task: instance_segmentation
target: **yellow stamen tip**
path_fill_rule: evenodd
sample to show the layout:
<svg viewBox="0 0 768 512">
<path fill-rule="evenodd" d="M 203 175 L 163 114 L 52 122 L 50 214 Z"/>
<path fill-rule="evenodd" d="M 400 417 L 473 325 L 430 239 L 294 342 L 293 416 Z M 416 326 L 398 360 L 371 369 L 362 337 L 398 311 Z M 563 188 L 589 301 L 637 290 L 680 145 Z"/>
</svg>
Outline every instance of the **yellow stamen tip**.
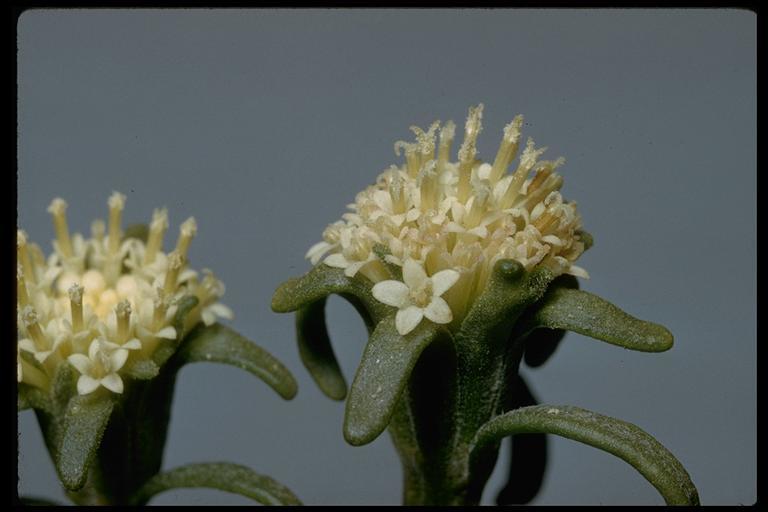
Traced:
<svg viewBox="0 0 768 512">
<path fill-rule="evenodd" d="M 108 205 L 110 209 L 114 209 L 123 210 L 125 205 L 126 196 L 118 192 L 114 191 L 108 200 Z"/>
<path fill-rule="evenodd" d="M 64 199 L 58 197 L 54 198 L 48 207 L 47 211 L 55 216 L 60 216 L 65 214 L 68 205 Z"/>
</svg>

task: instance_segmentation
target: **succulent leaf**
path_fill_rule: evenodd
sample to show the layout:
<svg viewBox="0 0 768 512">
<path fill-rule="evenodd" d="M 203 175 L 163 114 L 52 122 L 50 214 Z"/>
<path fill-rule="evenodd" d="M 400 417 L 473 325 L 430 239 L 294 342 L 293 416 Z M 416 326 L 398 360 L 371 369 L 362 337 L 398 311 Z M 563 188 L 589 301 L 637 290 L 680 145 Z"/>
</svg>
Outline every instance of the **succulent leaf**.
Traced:
<svg viewBox="0 0 768 512">
<path fill-rule="evenodd" d="M 347 384 L 334 353 L 327 330 L 325 318 L 325 307 L 326 299 L 322 298 L 298 309 L 296 313 L 296 327 L 300 358 L 308 371 L 322 392 L 331 399 L 341 401 L 347 396 Z"/>
</svg>

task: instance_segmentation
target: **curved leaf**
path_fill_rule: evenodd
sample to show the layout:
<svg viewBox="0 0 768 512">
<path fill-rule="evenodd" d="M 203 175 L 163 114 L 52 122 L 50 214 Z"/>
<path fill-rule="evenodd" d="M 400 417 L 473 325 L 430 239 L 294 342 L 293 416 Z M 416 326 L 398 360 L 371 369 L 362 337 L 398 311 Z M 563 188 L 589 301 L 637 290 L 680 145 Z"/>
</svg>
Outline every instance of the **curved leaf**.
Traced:
<svg viewBox="0 0 768 512">
<path fill-rule="evenodd" d="M 114 406 L 113 398 L 108 395 L 86 395 L 73 397 L 69 402 L 63 421 L 61 439 L 55 459 L 58 475 L 64 486 L 69 490 L 77 490 L 83 487 L 86 481 L 89 467 L 95 456 L 108 423 Z"/>
<path fill-rule="evenodd" d="M 497 496 L 496 501 L 498 505 L 528 504 L 540 491 L 547 464 L 548 451 L 546 434 L 542 433 L 513 434 L 510 440 L 511 448 L 510 453 L 509 470 L 506 483 Z M 507 410 L 514 410 L 519 408 L 539 404 L 522 376 L 518 374 L 510 387 L 511 392 L 507 399 Z"/>
<path fill-rule="evenodd" d="M 380 321 L 371 335 L 365 349 L 354 379 L 346 405 L 344 423 L 344 437 L 351 445 L 361 445 L 371 442 L 386 428 L 397 402 L 422 351 L 441 333 L 441 328 L 430 322 L 424 321 L 407 335 L 402 336 L 396 331 L 394 314 Z"/>
<path fill-rule="evenodd" d="M 179 366 L 196 362 L 216 362 L 235 366 L 251 373 L 260 378 L 271 387 L 282 397 L 287 400 L 292 399 L 297 394 L 297 383 L 291 374 L 283 364 L 266 351 L 226 326 L 217 323 L 210 326 L 199 325 L 188 334 L 174 357 Z"/>
<path fill-rule="evenodd" d="M 553 434 L 584 443 L 608 452 L 624 460 L 638 470 L 660 493 L 668 505 L 699 505 L 699 499 L 697 491 L 684 467 L 667 449 L 651 436 L 635 425 L 573 406 L 538 405 L 519 409 L 494 418 L 480 429 L 473 440 L 471 458 L 485 446 L 512 434 L 536 432 Z"/>
<path fill-rule="evenodd" d="M 327 330 L 325 318 L 325 307 L 326 299 L 323 298 L 306 306 L 299 308 L 296 313 L 296 324 L 297 338 L 301 360 L 320 389 L 325 395 L 334 400 L 343 400 L 347 393 L 347 384 L 334 353 Z"/>
<path fill-rule="evenodd" d="M 370 292 L 372 285 L 366 278 L 359 274 L 352 278 L 346 276 L 343 270 L 320 263 L 306 274 L 300 277 L 290 279 L 279 286 L 273 296 L 271 304 L 273 311 L 280 313 L 291 312 L 315 302 L 332 294 L 338 294 L 349 300 L 363 317 L 370 329 L 380 319 L 385 317 L 388 313 L 388 307 L 375 299 Z"/>
<path fill-rule="evenodd" d="M 542 302 L 542 306 L 535 312 L 532 325 L 554 329 L 565 329 L 632 350 L 648 352 L 661 352 L 670 349 L 673 344 L 673 336 L 665 327 L 651 322 L 643 321 L 631 316 L 609 302 L 593 294 L 578 290 L 560 288 L 553 290 Z"/>
<path fill-rule="evenodd" d="M 286 487 L 267 476 L 261 475 L 244 466 L 228 463 L 203 463 L 183 466 L 156 475 L 143 485 L 132 498 L 133 505 L 143 505 L 154 496 L 167 490 L 179 488 L 195 488 L 200 487 L 216 489 L 245 496 L 265 505 L 301 505 L 300 500 Z"/>
</svg>

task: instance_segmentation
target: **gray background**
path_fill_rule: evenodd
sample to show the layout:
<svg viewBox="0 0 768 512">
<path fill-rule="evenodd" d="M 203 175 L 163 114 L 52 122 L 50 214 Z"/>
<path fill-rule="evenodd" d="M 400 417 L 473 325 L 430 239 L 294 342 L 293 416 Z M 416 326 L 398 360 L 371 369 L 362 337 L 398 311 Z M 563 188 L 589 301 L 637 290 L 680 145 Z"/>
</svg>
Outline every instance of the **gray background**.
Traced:
<svg viewBox="0 0 768 512">
<path fill-rule="evenodd" d="M 180 373 L 165 459 L 166 469 L 195 461 L 227 460 L 247 465 L 287 484 L 308 504 L 397 504 L 401 490 L 399 463 L 386 434 L 364 448 L 345 445 L 340 431 L 344 405 L 323 398 L 300 363 L 293 338 L 293 316 L 273 314 L 268 304 L 277 284 L 310 268 L 302 255 L 364 186 L 396 159 L 392 142 L 409 136 L 408 126 L 453 118 L 462 127 L 468 105 L 486 103 L 479 153 L 486 161 L 493 158 L 504 124 L 519 112 L 526 116 L 524 132 L 566 159 L 564 196 L 578 201 L 585 226 L 595 237 L 595 247 L 579 260 L 593 277 L 582 285 L 637 316 L 664 324 L 675 334 L 675 348 L 664 354 L 633 353 L 571 333 L 544 368 L 522 370 L 542 402 L 577 405 L 634 422 L 656 436 L 686 465 L 706 504 L 752 503 L 756 497 L 756 193 L 756 16 L 739 10 L 366 10 L 71 10 L 27 11 L 19 20 L 19 225 L 48 250 L 54 234 L 46 207 L 55 195 L 68 200 L 71 229 L 87 233 L 91 219 L 106 216 L 106 198 L 113 189 L 128 194 L 126 221 L 147 221 L 154 206 L 168 205 L 174 234 L 183 218 L 195 214 L 200 228 L 190 253 L 195 268 L 212 267 L 228 287 L 225 301 L 238 315 L 232 325 L 280 358 L 298 377 L 298 398 L 287 403 L 249 374 L 221 365 L 192 365 Z M 536 504 L 661 504 L 656 491 L 627 464 L 592 448 L 552 438 L 550 467 Z M 63 498 L 32 413 L 20 413 L 20 492 Z M 328 323 L 343 370 L 351 379 L 366 339 L 362 322 L 344 301 L 331 299 Z M 251 503 L 243 498 L 214 491 L 187 490 L 161 495 L 155 503 Z M 498 465 L 483 500 L 491 504 L 507 471 Z"/>
</svg>

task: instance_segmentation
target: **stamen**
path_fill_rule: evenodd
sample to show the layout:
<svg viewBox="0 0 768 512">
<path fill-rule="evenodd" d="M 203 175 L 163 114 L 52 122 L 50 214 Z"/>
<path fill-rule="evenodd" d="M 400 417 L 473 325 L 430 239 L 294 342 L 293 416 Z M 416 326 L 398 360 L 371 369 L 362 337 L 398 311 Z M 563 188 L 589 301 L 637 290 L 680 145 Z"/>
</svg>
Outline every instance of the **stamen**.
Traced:
<svg viewBox="0 0 768 512">
<path fill-rule="evenodd" d="M 396 214 L 404 213 L 407 206 L 405 190 L 405 182 L 401 175 L 398 173 L 394 173 L 389 185 L 389 190 L 393 206 L 393 213 Z"/>
<path fill-rule="evenodd" d="M 417 139 L 416 143 L 418 147 L 420 155 L 420 164 L 424 165 L 428 161 L 434 158 L 435 142 L 435 137 L 436 131 L 440 124 L 440 121 L 435 121 L 430 126 L 427 132 L 425 132 L 420 128 L 416 126 L 411 126 L 410 128 L 415 134 Z"/>
<path fill-rule="evenodd" d="M 24 277 L 23 268 L 21 264 L 17 264 L 17 302 L 23 307 L 29 304 L 29 297 Z"/>
<path fill-rule="evenodd" d="M 491 194 L 491 188 L 484 180 L 475 184 L 474 187 L 475 188 L 474 199 L 464 222 L 465 227 L 470 228 L 476 227 L 486 212 Z"/>
<path fill-rule="evenodd" d="M 26 233 L 22 230 L 17 230 L 17 261 L 21 263 L 27 283 L 35 284 L 37 282 L 35 272 L 34 265 L 28 251 Z"/>
<path fill-rule="evenodd" d="M 470 182 L 471 172 L 475 161 L 476 153 L 476 141 L 478 136 L 482 129 L 481 119 L 482 119 L 483 104 L 482 103 L 475 107 L 470 107 L 469 112 L 465 126 L 465 135 L 464 140 L 458 154 L 459 160 L 459 181 L 457 194 L 458 198 L 461 202 L 466 202 L 471 191 Z"/>
<path fill-rule="evenodd" d="M 48 208 L 48 212 L 52 214 L 53 218 L 54 226 L 59 247 L 65 258 L 69 258 L 73 256 L 73 252 L 66 218 L 66 212 L 67 204 L 61 197 L 53 199 Z"/>
<path fill-rule="evenodd" d="M 183 258 L 187 257 L 188 250 L 190 242 L 197 232 L 197 225 L 193 216 L 184 221 L 180 228 L 180 234 L 176 246 L 176 250 Z"/>
<path fill-rule="evenodd" d="M 97 241 L 99 246 L 102 246 L 106 228 L 104 221 L 100 219 L 95 219 L 91 224 L 91 233 L 93 238 Z"/>
<path fill-rule="evenodd" d="M 178 275 L 184 263 L 184 257 L 175 250 L 168 255 L 168 267 L 165 278 L 163 290 L 165 294 L 170 295 L 176 290 Z"/>
<path fill-rule="evenodd" d="M 505 127 L 503 138 L 492 167 L 489 179 L 493 186 L 503 176 L 516 154 L 519 145 L 520 131 L 523 121 L 523 115 L 518 115 Z"/>
<path fill-rule="evenodd" d="M 68 294 L 70 299 L 71 313 L 72 327 L 74 333 L 80 332 L 83 328 L 83 296 L 84 288 L 76 283 L 68 289 Z"/>
<path fill-rule="evenodd" d="M 157 297 L 154 301 L 153 328 L 154 331 L 159 331 L 165 321 L 165 316 L 169 306 L 169 302 L 162 288 L 157 287 Z"/>
<path fill-rule="evenodd" d="M 419 176 L 420 182 L 420 188 L 421 210 L 425 212 L 435 209 L 437 201 L 436 195 L 437 189 L 437 181 L 436 164 L 435 160 L 429 160 L 422 169 Z"/>
<path fill-rule="evenodd" d="M 519 192 L 529 173 L 535 164 L 537 159 L 548 148 L 535 149 L 535 144 L 532 138 L 529 138 L 525 149 L 520 158 L 520 164 L 514 173 L 506 191 L 501 201 L 501 206 L 503 210 L 513 205 L 518 196 Z"/>
<path fill-rule="evenodd" d="M 116 305 L 115 310 L 117 321 L 117 335 L 119 343 L 124 343 L 128 337 L 130 322 L 130 317 L 132 310 L 129 300 L 123 300 Z"/>
<path fill-rule="evenodd" d="M 38 322 L 39 318 L 37 312 L 31 305 L 26 305 L 22 311 L 22 319 L 29 334 L 35 345 L 38 350 L 42 351 L 48 349 L 48 342 Z"/>
<path fill-rule="evenodd" d="M 161 250 L 164 235 L 168 227 L 168 217 L 166 208 L 154 210 L 147 242 L 144 260 L 145 265 L 151 264 L 155 259 L 158 251 Z"/>
<path fill-rule="evenodd" d="M 127 196 L 114 191 L 108 200 L 109 212 L 109 253 L 113 255 L 117 254 L 120 245 L 121 233 L 121 217 L 125 202 Z"/>
<path fill-rule="evenodd" d="M 445 166 L 450 157 L 450 151 L 455 135 L 455 125 L 452 121 L 448 121 L 441 130 L 440 135 L 440 141 L 438 151 L 437 172 L 439 177 L 444 172 Z"/>
</svg>

